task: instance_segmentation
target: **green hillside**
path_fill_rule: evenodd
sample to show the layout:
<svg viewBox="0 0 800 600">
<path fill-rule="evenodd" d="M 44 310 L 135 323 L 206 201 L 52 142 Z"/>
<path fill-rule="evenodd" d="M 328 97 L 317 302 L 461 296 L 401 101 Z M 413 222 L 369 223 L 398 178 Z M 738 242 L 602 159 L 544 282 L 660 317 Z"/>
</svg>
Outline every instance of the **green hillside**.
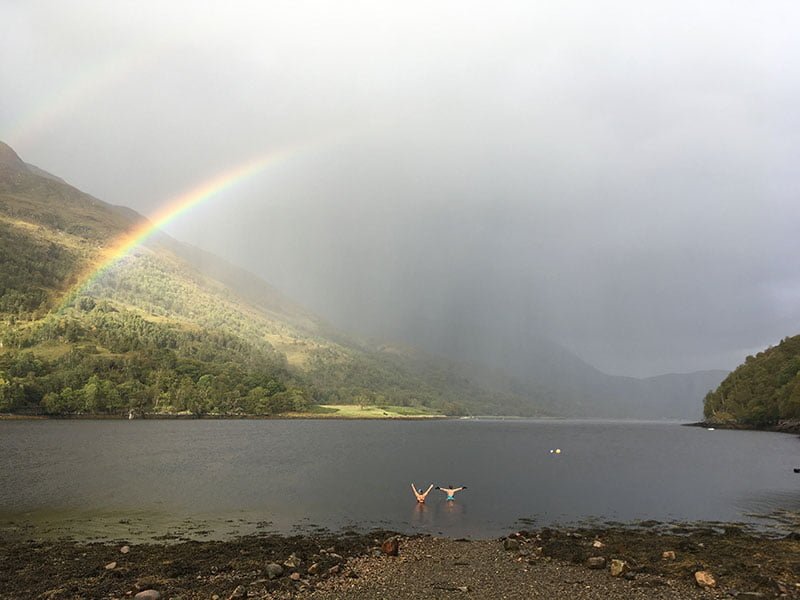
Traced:
<svg viewBox="0 0 800 600">
<path fill-rule="evenodd" d="M 783 339 L 779 344 L 753 356 L 748 356 L 745 362 L 730 374 L 715 391 L 709 393 L 705 398 L 704 415 L 709 421 L 757 426 L 772 425 L 782 420 L 800 419 L 800 335 Z"/>
<path fill-rule="evenodd" d="M 273 414 L 309 411 L 319 403 L 408 406 L 450 414 L 537 414 L 526 392 L 499 372 L 444 361 L 409 350 L 366 344 L 341 334 L 255 276 L 162 234 L 155 235 L 64 304 L 65 294 L 93 268 L 104 248 L 144 219 L 131 210 L 106 204 L 23 162 L 9 147 L 0 143 L 0 412 L 61 414 L 142 412 L 212 414 Z"/>
</svg>

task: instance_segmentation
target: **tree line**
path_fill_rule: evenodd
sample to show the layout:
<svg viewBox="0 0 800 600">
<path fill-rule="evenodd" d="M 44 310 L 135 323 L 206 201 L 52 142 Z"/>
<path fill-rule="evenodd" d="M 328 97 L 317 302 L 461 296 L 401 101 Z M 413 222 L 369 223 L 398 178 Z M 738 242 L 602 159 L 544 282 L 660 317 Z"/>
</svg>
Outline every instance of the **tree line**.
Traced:
<svg viewBox="0 0 800 600">
<path fill-rule="evenodd" d="M 717 389 L 707 394 L 704 405 L 705 418 L 720 421 L 732 421 L 756 426 L 771 425 L 781 420 L 800 419 L 800 336 L 786 337 L 776 346 L 759 353 L 755 356 L 748 356 L 743 364 L 738 367 L 723 381 Z"/>
<path fill-rule="evenodd" d="M 50 314 L 40 322 L 24 328 L 5 328 L 0 339 L 5 350 L 0 356 L 0 411 L 55 414 L 150 412 L 190 412 L 197 415 L 213 413 L 238 414 L 278 414 L 283 412 L 307 410 L 314 399 L 309 386 L 289 372 L 284 356 L 275 352 L 266 342 L 258 344 L 242 340 L 224 332 L 182 328 L 173 324 L 152 322 L 135 313 L 118 309 L 107 302 L 84 297 L 76 300 L 77 307 L 59 315 Z"/>
</svg>

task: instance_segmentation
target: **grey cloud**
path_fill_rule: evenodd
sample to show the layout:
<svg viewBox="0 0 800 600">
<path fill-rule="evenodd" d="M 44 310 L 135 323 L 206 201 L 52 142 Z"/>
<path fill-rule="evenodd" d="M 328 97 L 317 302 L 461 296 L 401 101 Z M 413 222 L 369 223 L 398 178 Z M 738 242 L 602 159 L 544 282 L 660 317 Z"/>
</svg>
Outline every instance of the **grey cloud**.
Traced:
<svg viewBox="0 0 800 600">
<path fill-rule="evenodd" d="M 0 7 L 3 105 L 0 109 L 0 138 L 13 144 L 23 157 L 106 200 L 150 213 L 172 196 L 251 156 L 309 139 L 321 142 L 199 208 L 170 226 L 170 233 L 249 267 L 340 326 L 448 350 L 526 335 L 551 337 L 605 371 L 634 375 L 734 366 L 746 353 L 800 331 L 800 281 L 796 160 L 800 150 L 800 44 L 792 26 L 800 12 L 796 4 L 579 2 L 540 6 L 527 3 L 314 3 L 68 3 L 51 2 Z M 38 110 L 44 126 L 14 140 L 4 137 Z"/>
</svg>

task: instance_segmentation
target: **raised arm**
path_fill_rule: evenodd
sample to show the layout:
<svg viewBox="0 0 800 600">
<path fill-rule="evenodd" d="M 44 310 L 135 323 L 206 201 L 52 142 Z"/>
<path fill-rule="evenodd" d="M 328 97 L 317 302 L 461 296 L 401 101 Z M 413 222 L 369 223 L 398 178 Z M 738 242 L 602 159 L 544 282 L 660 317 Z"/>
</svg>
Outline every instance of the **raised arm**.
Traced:
<svg viewBox="0 0 800 600">
<path fill-rule="evenodd" d="M 430 485 L 424 493 L 426 495 L 433 489 L 434 485 L 431 483 Z"/>
</svg>

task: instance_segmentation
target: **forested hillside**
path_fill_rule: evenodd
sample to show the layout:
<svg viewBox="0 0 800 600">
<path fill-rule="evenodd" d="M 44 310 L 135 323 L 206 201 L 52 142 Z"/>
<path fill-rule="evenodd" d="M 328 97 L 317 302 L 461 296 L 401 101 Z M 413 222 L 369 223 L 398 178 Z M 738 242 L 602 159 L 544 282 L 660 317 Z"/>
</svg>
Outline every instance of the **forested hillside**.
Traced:
<svg viewBox="0 0 800 600">
<path fill-rule="evenodd" d="M 756 426 L 772 425 L 781 420 L 792 419 L 800 419 L 800 335 L 783 339 L 779 344 L 753 356 L 748 356 L 745 362 L 730 374 L 715 391 L 708 394 L 705 399 L 704 414 L 707 420 L 721 423 L 730 422 Z"/>
<path fill-rule="evenodd" d="M 362 341 L 336 330 L 257 277 L 217 257 L 158 232 L 84 286 L 75 286 L 93 272 L 103 255 L 119 239 L 146 221 L 129 208 L 110 205 L 79 191 L 57 177 L 22 161 L 12 149 L 0 142 L 0 412 L 63 414 L 111 413 L 266 414 L 313 410 L 324 403 L 414 406 L 448 414 L 552 415 L 651 418 L 695 418 L 703 393 L 723 378 L 722 371 L 638 379 L 605 375 L 552 343 L 521 343 L 522 330 L 499 347 L 486 343 L 462 353 L 449 349 L 450 360 L 415 348 Z"/>
<path fill-rule="evenodd" d="M 291 411 L 308 411 L 321 402 L 422 406 L 449 414 L 481 413 L 541 414 L 526 392 L 498 372 L 444 361 L 406 349 L 370 346 L 337 332 L 251 274 L 158 233 L 75 294 L 66 294 L 92 270 L 103 249 L 144 219 L 131 210 L 106 204 L 23 162 L 8 146 L 0 144 L 0 412 L 61 414 L 112 413 L 276 414 Z"/>
</svg>

